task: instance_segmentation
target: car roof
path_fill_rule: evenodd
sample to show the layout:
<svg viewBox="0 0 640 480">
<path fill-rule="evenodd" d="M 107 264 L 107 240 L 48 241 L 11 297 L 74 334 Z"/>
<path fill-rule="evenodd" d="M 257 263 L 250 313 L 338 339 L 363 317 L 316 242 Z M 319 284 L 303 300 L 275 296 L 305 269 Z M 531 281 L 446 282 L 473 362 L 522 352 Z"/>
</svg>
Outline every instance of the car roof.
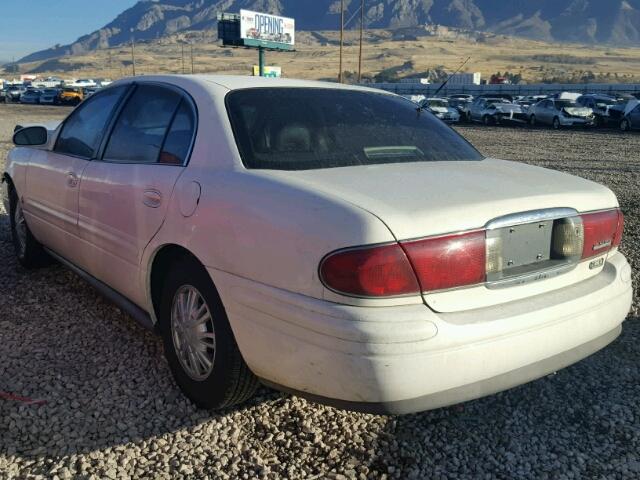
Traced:
<svg viewBox="0 0 640 480">
<path fill-rule="evenodd" d="M 301 88 L 305 87 L 310 88 L 327 88 L 360 91 L 366 91 L 380 93 L 390 93 L 378 89 L 328 82 L 282 78 L 271 78 L 251 76 L 213 75 L 142 75 L 144 76 L 127 77 L 114 82 L 110 86 L 137 81 L 142 82 L 146 81 L 153 82 L 165 82 L 171 84 L 182 84 L 186 81 L 192 82 L 198 84 L 202 87 L 221 87 L 229 91 L 253 88 L 275 88 L 280 87 Z"/>
</svg>

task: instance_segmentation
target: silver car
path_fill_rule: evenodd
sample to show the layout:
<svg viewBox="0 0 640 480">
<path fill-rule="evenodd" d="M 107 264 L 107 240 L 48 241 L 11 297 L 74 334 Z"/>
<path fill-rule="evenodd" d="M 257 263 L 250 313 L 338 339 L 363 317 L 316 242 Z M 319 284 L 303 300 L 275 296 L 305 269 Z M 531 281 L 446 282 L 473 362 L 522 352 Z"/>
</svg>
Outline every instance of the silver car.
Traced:
<svg viewBox="0 0 640 480">
<path fill-rule="evenodd" d="M 474 122 L 480 122 L 486 125 L 495 125 L 507 123 L 526 123 L 526 116 L 520 105 L 515 104 L 504 98 L 487 98 L 479 97 L 470 106 L 468 115 L 470 120 Z"/>
<path fill-rule="evenodd" d="M 563 127 L 582 126 L 593 126 L 595 122 L 595 116 L 593 110 L 582 106 L 573 100 L 565 99 L 546 99 L 529 108 L 529 122 L 531 126 L 542 125 L 550 125 L 555 129 L 559 129 Z"/>
</svg>

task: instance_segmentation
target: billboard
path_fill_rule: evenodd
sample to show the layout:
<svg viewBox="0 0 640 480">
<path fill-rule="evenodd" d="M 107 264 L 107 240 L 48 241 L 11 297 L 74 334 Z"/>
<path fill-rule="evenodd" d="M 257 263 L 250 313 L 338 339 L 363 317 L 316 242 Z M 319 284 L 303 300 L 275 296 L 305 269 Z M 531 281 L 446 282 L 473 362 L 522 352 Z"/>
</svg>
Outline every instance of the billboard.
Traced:
<svg viewBox="0 0 640 480">
<path fill-rule="evenodd" d="M 282 74 L 282 70 L 281 67 L 275 66 L 264 66 L 264 77 L 276 78 L 280 78 Z M 260 76 L 260 67 L 257 65 L 253 65 L 253 76 Z"/>
<path fill-rule="evenodd" d="M 295 19 L 288 18 L 245 10 L 241 10 L 240 15 L 241 19 L 240 23 L 241 35 L 241 39 L 271 42 L 293 46 L 295 43 Z"/>
</svg>

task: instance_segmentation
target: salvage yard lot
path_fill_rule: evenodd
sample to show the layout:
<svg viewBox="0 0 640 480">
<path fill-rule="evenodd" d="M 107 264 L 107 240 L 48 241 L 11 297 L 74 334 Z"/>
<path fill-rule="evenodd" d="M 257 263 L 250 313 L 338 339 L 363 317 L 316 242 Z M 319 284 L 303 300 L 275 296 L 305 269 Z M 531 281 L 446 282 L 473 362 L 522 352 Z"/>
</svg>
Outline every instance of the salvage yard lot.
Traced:
<svg viewBox="0 0 640 480">
<path fill-rule="evenodd" d="M 381 417 L 344 412 L 264 389 L 241 408 L 215 413 L 196 410 L 176 389 L 163 356 L 161 341 L 143 330 L 76 276 L 58 265 L 30 273 L 17 266 L 13 256 L 7 216 L 0 206 L 0 478 L 68 477 L 92 478 L 182 478 L 400 478 L 639 478 L 640 472 L 640 328 L 637 294 L 622 336 L 609 348 L 562 372 L 508 392 L 455 407 L 403 417 Z M 635 282 L 640 268 L 640 135 L 593 131 L 561 131 L 462 126 L 458 130 L 486 155 L 531 163 L 561 170 L 603 183 L 616 191 L 627 220 L 623 249 L 633 266 Z M 69 109 L 52 107 L 0 105 L 0 168 L 4 164 L 14 124 L 62 118 Z M 37 405 L 2 398 L 3 392 L 43 401 Z"/>
</svg>

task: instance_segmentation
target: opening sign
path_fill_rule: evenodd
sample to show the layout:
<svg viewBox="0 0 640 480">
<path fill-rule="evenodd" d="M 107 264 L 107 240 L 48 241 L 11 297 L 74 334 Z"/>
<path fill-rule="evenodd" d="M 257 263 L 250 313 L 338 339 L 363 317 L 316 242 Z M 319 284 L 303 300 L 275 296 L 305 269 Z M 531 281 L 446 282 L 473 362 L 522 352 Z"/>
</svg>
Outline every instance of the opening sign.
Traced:
<svg viewBox="0 0 640 480">
<path fill-rule="evenodd" d="M 240 13 L 241 20 L 240 24 L 241 32 L 241 38 L 249 40 L 254 40 L 278 43 L 294 46 L 295 40 L 295 20 L 293 19 L 245 10 L 241 10 Z"/>
</svg>

